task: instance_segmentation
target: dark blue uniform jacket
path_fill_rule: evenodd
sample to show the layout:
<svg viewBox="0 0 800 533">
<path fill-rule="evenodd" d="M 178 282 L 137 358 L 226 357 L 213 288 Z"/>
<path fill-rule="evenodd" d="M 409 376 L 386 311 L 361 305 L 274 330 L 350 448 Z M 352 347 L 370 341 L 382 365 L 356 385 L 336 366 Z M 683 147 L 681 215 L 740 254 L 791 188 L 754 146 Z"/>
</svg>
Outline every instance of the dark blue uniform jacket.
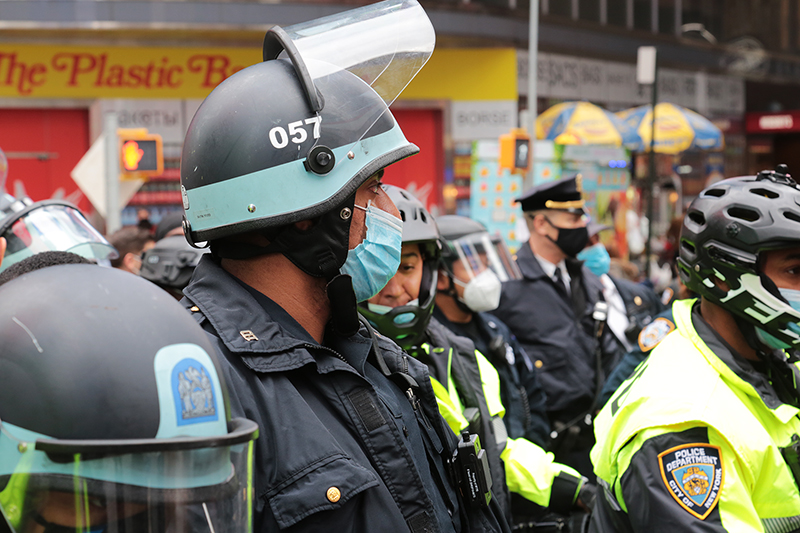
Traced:
<svg viewBox="0 0 800 533">
<path fill-rule="evenodd" d="M 509 327 L 533 362 L 545 391 L 551 426 L 557 421 L 566 422 L 591 408 L 597 389 L 598 381 L 595 352 L 596 340 L 595 332 L 596 322 L 592 317 L 596 301 L 603 299 L 602 282 L 579 261 L 567 259 L 566 264 L 571 280 L 571 296 L 556 286 L 555 282 L 544 273 L 529 244 L 525 243 L 518 250 L 516 261 L 524 278 L 504 283 L 499 307 L 493 313 Z M 608 327 L 604 327 L 600 340 L 602 375 L 608 375 L 623 354 L 623 349 Z"/>
<path fill-rule="evenodd" d="M 329 333 L 321 346 L 287 313 L 264 295 L 240 283 L 206 255 L 197 266 L 183 301 L 218 348 L 229 391 L 232 416 L 244 416 L 260 424 L 260 436 L 256 443 L 254 532 L 369 531 L 413 532 L 496 531 L 501 529 L 491 511 L 469 511 L 459 504 L 443 459 L 451 455 L 456 439 L 439 415 L 426 367 L 408 356 L 389 340 L 379 336 L 379 345 L 393 377 L 388 379 L 369 359 L 372 343 L 365 329 L 347 339 Z M 407 380 L 394 378 L 404 373 L 419 384 L 412 389 L 414 403 L 407 396 Z"/>
<path fill-rule="evenodd" d="M 469 338 L 475 343 L 475 347 L 490 361 L 498 373 L 501 385 L 501 399 L 506 410 L 503 420 L 509 437 L 513 439 L 524 438 L 544 448 L 548 447 L 550 430 L 546 412 L 546 397 L 532 362 L 508 327 L 501 321 L 490 313 L 473 313 L 470 324 L 452 323 L 439 309 L 435 307 L 434 316 L 443 325 L 458 335 Z"/>
</svg>

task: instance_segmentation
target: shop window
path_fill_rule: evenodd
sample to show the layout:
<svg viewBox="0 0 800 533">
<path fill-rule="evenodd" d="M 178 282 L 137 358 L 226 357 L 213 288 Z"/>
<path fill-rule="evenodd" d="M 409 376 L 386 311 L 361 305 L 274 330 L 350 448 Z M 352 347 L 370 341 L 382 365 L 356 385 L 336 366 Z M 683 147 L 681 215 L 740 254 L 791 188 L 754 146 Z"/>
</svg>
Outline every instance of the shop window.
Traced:
<svg viewBox="0 0 800 533">
<path fill-rule="evenodd" d="M 614 26 L 625 27 L 627 26 L 627 0 L 607 0 L 607 23 Z"/>
<path fill-rule="evenodd" d="M 554 0 L 549 3 L 549 10 L 550 14 L 570 18 L 572 17 L 572 0 Z"/>
<path fill-rule="evenodd" d="M 659 33 L 666 34 L 675 34 L 676 30 L 675 25 L 675 0 L 659 0 L 658 5 L 658 13 Z"/>
<path fill-rule="evenodd" d="M 600 0 L 579 0 L 579 19 L 587 21 L 596 22 L 600 22 Z"/>
<path fill-rule="evenodd" d="M 652 0 L 634 0 L 634 28 L 639 30 L 650 31 L 652 30 L 652 23 L 651 19 L 652 13 Z"/>
</svg>

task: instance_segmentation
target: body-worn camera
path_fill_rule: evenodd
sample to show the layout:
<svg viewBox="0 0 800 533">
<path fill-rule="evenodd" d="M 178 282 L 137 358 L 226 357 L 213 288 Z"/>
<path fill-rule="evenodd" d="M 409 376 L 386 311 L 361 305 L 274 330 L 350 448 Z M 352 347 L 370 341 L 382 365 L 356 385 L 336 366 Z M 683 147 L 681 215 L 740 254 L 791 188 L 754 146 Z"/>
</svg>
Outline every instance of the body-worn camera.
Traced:
<svg viewBox="0 0 800 533">
<path fill-rule="evenodd" d="M 492 481 L 486 452 L 482 449 L 478 435 L 471 434 L 466 429 L 462 434 L 453 458 L 454 469 L 457 479 L 457 485 L 466 503 L 471 506 L 478 507 L 485 507 L 489 505 L 491 498 L 491 492 Z"/>
</svg>

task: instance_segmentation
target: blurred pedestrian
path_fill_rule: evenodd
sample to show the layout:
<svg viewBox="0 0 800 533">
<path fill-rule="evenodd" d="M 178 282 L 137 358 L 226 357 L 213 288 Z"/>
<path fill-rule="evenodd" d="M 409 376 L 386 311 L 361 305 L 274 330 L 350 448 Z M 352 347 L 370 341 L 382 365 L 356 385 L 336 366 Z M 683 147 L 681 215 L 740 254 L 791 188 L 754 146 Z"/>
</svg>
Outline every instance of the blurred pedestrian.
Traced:
<svg viewBox="0 0 800 533">
<path fill-rule="evenodd" d="M 137 275 L 139 274 L 142 264 L 142 253 L 152 247 L 156 243 L 149 232 L 137 226 L 126 226 L 116 231 L 108 237 L 108 242 L 118 251 L 118 257 L 111 260 L 111 265 L 115 268 L 121 269 Z"/>
</svg>

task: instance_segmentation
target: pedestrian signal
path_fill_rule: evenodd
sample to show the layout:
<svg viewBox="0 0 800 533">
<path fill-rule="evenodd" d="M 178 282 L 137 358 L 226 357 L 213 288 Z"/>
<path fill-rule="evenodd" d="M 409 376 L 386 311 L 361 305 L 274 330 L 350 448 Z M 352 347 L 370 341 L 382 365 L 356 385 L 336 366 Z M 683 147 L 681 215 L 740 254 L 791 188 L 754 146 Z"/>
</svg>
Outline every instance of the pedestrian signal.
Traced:
<svg viewBox="0 0 800 533">
<path fill-rule="evenodd" d="M 500 135 L 500 156 L 499 161 L 500 167 L 508 170 L 513 173 L 523 174 L 529 172 L 531 161 L 531 147 L 530 138 L 525 129 L 515 128 L 508 134 Z"/>
<path fill-rule="evenodd" d="M 141 179 L 149 176 L 163 174 L 163 147 L 161 135 L 149 134 L 146 129 L 135 129 L 133 130 L 118 130 L 120 145 L 120 167 L 122 179 Z"/>
</svg>

